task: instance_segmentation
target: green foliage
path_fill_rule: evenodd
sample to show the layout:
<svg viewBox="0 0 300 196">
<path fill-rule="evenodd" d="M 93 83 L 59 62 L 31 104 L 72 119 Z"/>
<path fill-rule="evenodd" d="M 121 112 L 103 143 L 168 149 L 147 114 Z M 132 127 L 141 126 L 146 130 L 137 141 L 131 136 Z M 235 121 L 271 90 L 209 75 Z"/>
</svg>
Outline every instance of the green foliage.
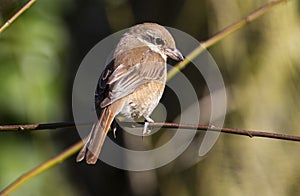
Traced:
<svg viewBox="0 0 300 196">
<path fill-rule="evenodd" d="M 39 1 L 23 14 L 3 32 L 0 35 L 0 124 L 13 124 L 57 121 L 62 120 L 64 114 L 62 97 L 65 83 L 63 70 L 65 52 L 68 42 L 68 37 L 61 18 L 59 11 L 62 4 L 60 1 Z M 12 133 L 6 134 L 2 134 L 0 140 L 1 145 L 0 154 L 1 159 L 0 166 L 0 189 L 2 189 L 21 174 L 25 172 L 44 161 L 54 154 L 54 147 L 48 133 L 44 131 L 44 134 L 33 133 L 29 134 L 16 135 Z M 27 184 L 27 186 L 21 187 L 15 191 L 14 195 L 66 195 L 62 193 L 71 194 L 64 176 L 60 173 L 61 168 L 57 168 L 48 173 L 43 174 Z M 12 16 L 15 12 L 10 11 L 4 12 L 4 5 L 1 14 L 2 19 L 7 19 Z M 10 9 L 15 11 L 20 9 L 25 4 L 16 3 Z"/>
</svg>

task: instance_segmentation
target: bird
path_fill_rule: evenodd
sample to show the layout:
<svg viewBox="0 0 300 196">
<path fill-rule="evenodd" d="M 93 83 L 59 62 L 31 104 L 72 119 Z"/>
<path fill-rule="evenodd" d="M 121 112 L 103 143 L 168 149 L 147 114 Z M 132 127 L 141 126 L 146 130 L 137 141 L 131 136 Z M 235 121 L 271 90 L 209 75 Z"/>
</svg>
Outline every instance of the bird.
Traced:
<svg viewBox="0 0 300 196">
<path fill-rule="evenodd" d="M 149 117 L 158 104 L 162 96 L 166 84 L 167 70 L 167 59 L 171 59 L 178 62 L 184 60 L 182 53 L 176 47 L 174 39 L 169 31 L 163 26 L 156 23 L 146 22 L 131 27 L 123 34 L 114 51 L 112 60 L 106 66 L 99 78 L 95 93 L 95 106 L 98 118 L 96 123 L 93 126 L 86 140 L 84 145 L 77 156 L 76 161 L 79 162 L 85 159 L 87 164 L 96 164 L 107 134 L 111 127 L 114 132 L 116 130 L 115 119 L 118 115 L 134 121 L 143 117 L 145 121 L 143 134 L 147 131 L 148 123 L 155 122 Z"/>
</svg>

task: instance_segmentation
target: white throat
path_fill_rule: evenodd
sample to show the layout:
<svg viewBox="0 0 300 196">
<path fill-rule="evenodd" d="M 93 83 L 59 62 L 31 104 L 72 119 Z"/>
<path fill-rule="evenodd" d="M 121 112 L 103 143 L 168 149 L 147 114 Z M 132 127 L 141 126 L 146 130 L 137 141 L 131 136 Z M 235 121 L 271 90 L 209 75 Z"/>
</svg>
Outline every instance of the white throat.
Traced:
<svg viewBox="0 0 300 196">
<path fill-rule="evenodd" d="M 137 39 L 146 45 L 153 51 L 160 54 L 162 58 L 163 58 L 166 62 L 167 58 L 166 54 L 163 53 L 158 46 L 148 42 L 140 38 Z"/>
</svg>

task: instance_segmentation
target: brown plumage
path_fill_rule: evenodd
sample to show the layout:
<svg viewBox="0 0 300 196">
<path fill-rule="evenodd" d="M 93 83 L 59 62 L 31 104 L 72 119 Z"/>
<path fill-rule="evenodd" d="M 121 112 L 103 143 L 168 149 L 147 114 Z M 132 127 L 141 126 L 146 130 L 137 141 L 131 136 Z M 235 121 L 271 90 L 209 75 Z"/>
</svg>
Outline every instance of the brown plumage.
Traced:
<svg viewBox="0 0 300 196">
<path fill-rule="evenodd" d="M 177 60 L 183 60 L 181 53 L 176 49 L 174 40 L 170 33 L 163 27 L 157 24 L 151 23 L 144 23 L 130 28 L 128 32 L 124 34 L 117 46 L 114 53 L 114 58 L 112 62 L 106 66 L 99 79 L 98 86 L 96 90 L 95 102 L 97 114 L 99 118 L 98 122 L 94 125 L 84 146 L 79 153 L 76 160 L 81 161 L 85 156 L 87 164 L 95 164 L 99 155 L 107 134 L 114 119 L 118 114 L 129 119 L 137 119 L 141 117 L 145 118 L 146 122 L 154 122 L 149 116 L 158 104 L 164 90 L 167 72 L 166 67 L 166 63 L 167 57 Z"/>
</svg>

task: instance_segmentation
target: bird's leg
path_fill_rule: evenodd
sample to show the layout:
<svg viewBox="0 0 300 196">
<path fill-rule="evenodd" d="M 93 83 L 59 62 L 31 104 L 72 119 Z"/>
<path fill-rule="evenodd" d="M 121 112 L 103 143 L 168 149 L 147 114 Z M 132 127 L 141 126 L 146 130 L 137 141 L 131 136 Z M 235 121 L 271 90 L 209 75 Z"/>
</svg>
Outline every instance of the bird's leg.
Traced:
<svg viewBox="0 0 300 196">
<path fill-rule="evenodd" d="M 153 123 L 154 121 L 148 116 L 143 117 L 145 118 L 145 120 L 143 132 L 143 137 L 146 133 L 147 135 L 151 133 L 151 130 L 148 130 L 148 127 L 149 123 Z"/>
<path fill-rule="evenodd" d="M 115 121 L 114 119 L 111 125 L 111 128 L 113 132 L 114 138 L 116 139 L 117 123 L 116 119 Z"/>
</svg>

